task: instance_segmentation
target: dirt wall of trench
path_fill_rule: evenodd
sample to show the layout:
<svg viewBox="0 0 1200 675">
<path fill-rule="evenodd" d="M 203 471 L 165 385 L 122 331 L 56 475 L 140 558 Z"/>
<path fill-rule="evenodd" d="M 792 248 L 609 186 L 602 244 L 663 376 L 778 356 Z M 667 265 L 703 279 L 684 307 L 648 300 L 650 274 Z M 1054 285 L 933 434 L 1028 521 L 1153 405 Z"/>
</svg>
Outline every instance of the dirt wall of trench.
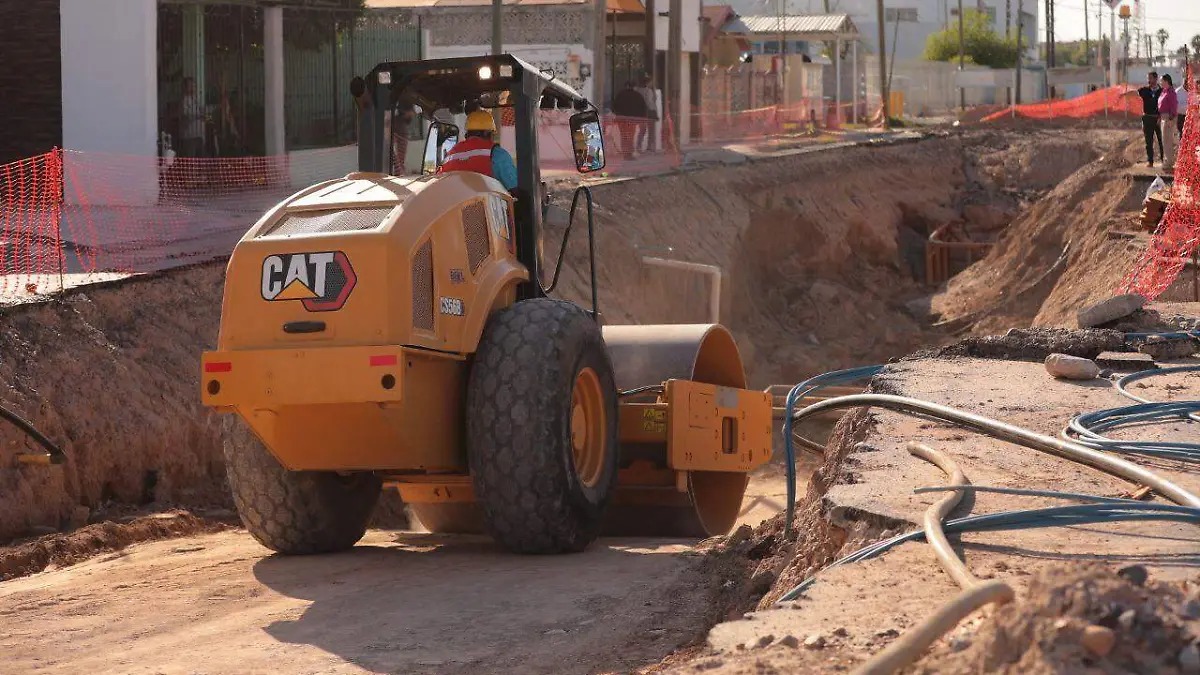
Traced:
<svg viewBox="0 0 1200 675">
<path fill-rule="evenodd" d="M 980 167 L 970 139 L 945 137 L 900 145 L 839 149 L 605 184 L 595 187 L 601 309 L 608 323 L 707 322 L 710 281 L 699 274 L 649 267 L 640 261 L 646 255 L 720 266 L 723 273 L 721 319 L 735 331 L 753 386 L 792 382 L 829 369 L 882 361 L 942 340 L 905 309 L 906 303 L 930 292 L 922 283 L 921 247 L 928 230 L 987 202 L 992 220 L 1012 209 Z M 15 467 L 12 456 L 27 444 L 13 429 L 0 424 L 0 542 L 28 531 L 31 526 L 63 527 L 80 504 L 94 510 L 105 503 L 201 506 L 227 506 L 217 420 L 198 400 L 199 353 L 215 343 L 225 263 L 218 261 L 111 286 L 86 288 L 60 302 L 7 308 L 0 317 L 0 398 L 61 443 L 72 459 L 63 467 Z M 572 238 L 560 288 L 562 298 L 588 302 L 586 233 L 581 225 Z M 563 227 L 547 226 L 544 257 L 553 265 Z"/>
</svg>

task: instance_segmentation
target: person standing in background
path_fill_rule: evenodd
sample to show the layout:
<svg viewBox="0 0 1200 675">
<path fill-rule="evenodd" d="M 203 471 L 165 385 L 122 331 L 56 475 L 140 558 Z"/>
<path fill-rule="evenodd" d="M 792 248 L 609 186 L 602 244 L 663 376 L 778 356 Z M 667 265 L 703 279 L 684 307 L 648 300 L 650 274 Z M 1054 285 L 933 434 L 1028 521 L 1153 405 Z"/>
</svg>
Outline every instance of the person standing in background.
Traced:
<svg viewBox="0 0 1200 675">
<path fill-rule="evenodd" d="M 659 119 L 657 107 L 657 96 L 650 75 L 644 73 L 636 90 L 644 98 L 646 109 L 646 121 L 640 125 L 635 144 L 640 151 L 648 153 L 653 151 L 655 146 L 653 134 L 655 124 Z"/>
<path fill-rule="evenodd" d="M 1173 172 L 1174 168 L 1176 151 L 1176 117 L 1178 113 L 1178 101 L 1172 79 L 1169 74 L 1162 76 L 1163 83 L 1158 102 L 1158 110 L 1161 126 L 1161 136 L 1163 144 L 1163 169 L 1167 172 Z"/>
<path fill-rule="evenodd" d="M 1160 156 L 1163 152 L 1162 143 L 1161 127 L 1159 123 L 1158 100 L 1161 90 L 1158 81 L 1158 74 L 1152 70 L 1148 75 L 1148 81 L 1147 86 L 1138 89 L 1136 93 L 1141 99 L 1143 107 L 1142 125 L 1145 138 L 1148 163 L 1148 167 L 1153 167 L 1154 159 L 1154 139 L 1158 137 Z"/>
<path fill-rule="evenodd" d="M 647 116 L 645 100 L 640 93 L 636 90 L 634 82 L 630 81 L 614 96 L 613 109 L 620 130 L 621 148 L 624 158 L 631 161 L 635 156 L 635 144 L 638 129 Z"/>
<path fill-rule="evenodd" d="M 1177 121 L 1178 139 L 1182 139 L 1185 120 L 1187 112 L 1189 100 L 1189 95 L 1186 88 L 1186 75 L 1185 73 L 1184 80 L 1176 90 L 1176 94 L 1178 110 Z"/>
</svg>

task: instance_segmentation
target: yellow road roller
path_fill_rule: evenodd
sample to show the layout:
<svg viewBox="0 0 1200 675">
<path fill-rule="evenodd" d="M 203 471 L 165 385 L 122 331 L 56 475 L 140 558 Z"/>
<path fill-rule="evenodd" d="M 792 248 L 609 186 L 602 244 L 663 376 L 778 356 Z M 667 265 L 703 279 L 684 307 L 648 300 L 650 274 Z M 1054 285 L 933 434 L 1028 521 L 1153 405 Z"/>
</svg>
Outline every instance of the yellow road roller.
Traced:
<svg viewBox="0 0 1200 675">
<path fill-rule="evenodd" d="M 771 460 L 772 400 L 765 392 L 749 390 L 737 347 L 729 331 L 720 325 L 605 325 L 597 306 L 594 258 L 591 308 L 551 297 L 562 254 L 552 275 L 539 267 L 545 186 L 541 181 L 538 147 L 539 118 L 567 118 L 573 155 L 563 160 L 583 174 L 604 168 L 603 133 L 595 107 L 563 82 L 512 55 L 383 63 L 351 85 L 360 112 L 357 172 L 304 189 L 268 211 L 239 241 L 228 264 L 217 349 L 202 354 L 201 393 L 204 404 L 225 414 L 225 452 L 229 481 L 242 522 L 259 543 L 284 554 L 308 554 L 349 549 L 361 538 L 384 485 L 394 486 L 427 530 L 445 533 L 487 533 L 513 553 L 580 552 L 602 533 L 694 537 L 726 533 L 736 523 L 750 471 Z M 481 109 L 512 123 L 518 184 L 511 190 L 485 173 L 440 170 L 460 134 L 454 119 Z M 393 138 L 411 128 L 426 139 L 413 176 L 396 176 L 404 146 Z"/>
</svg>

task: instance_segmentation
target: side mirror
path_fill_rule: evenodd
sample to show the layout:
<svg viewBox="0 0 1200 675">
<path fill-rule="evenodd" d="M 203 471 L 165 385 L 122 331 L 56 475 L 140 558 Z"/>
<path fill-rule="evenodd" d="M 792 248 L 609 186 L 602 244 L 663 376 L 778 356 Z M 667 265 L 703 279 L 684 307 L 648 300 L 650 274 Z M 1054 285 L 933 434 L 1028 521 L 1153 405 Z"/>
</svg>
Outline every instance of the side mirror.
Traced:
<svg viewBox="0 0 1200 675">
<path fill-rule="evenodd" d="M 597 111 L 591 110 L 574 114 L 569 121 L 572 142 L 577 170 L 582 173 L 596 172 L 602 169 L 606 166 L 605 152 L 599 115 Z"/>
<path fill-rule="evenodd" d="M 435 120 L 431 122 L 426 140 L 423 156 L 422 174 L 434 174 L 443 163 L 448 153 L 458 141 L 459 133 L 458 127 L 452 124 Z"/>
</svg>

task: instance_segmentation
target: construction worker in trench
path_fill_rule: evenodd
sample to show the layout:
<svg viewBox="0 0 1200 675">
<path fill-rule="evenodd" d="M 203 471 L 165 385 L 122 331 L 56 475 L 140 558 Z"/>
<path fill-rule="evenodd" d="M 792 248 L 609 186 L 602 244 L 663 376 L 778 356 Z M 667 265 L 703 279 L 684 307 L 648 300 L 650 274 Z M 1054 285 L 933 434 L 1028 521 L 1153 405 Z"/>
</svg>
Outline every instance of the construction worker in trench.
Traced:
<svg viewBox="0 0 1200 675">
<path fill-rule="evenodd" d="M 475 110 L 467 115 L 465 137 L 451 148 L 439 172 L 464 171 L 474 172 L 496 178 L 510 193 L 517 188 L 517 174 L 515 164 L 510 153 L 495 141 L 496 129 L 492 114 L 483 110 Z"/>
</svg>

